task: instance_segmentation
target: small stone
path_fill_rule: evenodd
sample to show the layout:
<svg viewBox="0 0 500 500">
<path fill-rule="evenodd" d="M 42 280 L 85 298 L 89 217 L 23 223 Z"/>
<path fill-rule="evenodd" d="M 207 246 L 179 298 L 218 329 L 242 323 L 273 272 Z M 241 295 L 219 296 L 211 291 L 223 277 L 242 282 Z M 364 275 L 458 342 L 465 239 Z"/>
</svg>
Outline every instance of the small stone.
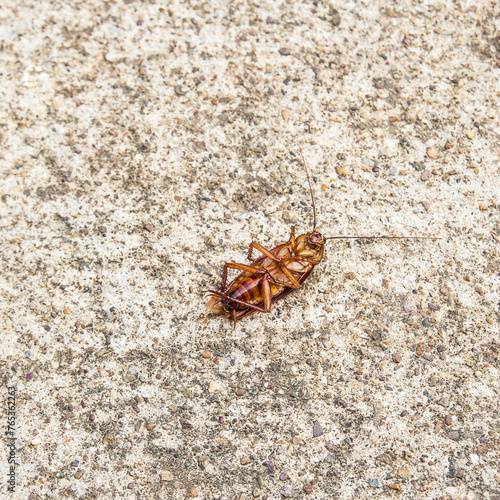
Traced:
<svg viewBox="0 0 500 500">
<path fill-rule="evenodd" d="M 103 440 L 103 443 L 104 447 L 110 447 L 112 448 L 116 446 L 117 442 L 117 440 L 115 434 L 112 432 L 108 432 L 105 436 Z"/>
<path fill-rule="evenodd" d="M 458 441 L 460 438 L 460 431 L 458 430 L 453 430 L 448 433 L 448 437 L 453 440 Z"/>
<path fill-rule="evenodd" d="M 208 392 L 210 392 L 212 394 L 220 389 L 220 384 L 217 382 L 210 382 L 210 384 L 208 387 Z"/>
<path fill-rule="evenodd" d="M 206 359 L 212 358 L 210 357 L 212 356 L 211 352 L 210 352 L 206 350 L 205 349 L 202 353 L 202 357 Z"/>
<path fill-rule="evenodd" d="M 199 153 L 207 150 L 206 144 L 205 141 L 194 141 L 192 145 L 194 150 Z M 179 201 L 181 200 L 176 200 Z"/>
<path fill-rule="evenodd" d="M 173 481 L 174 477 L 173 474 L 169 471 L 167 470 L 165 470 L 160 472 L 160 477 L 161 481 L 166 481 L 168 482 Z"/>
<path fill-rule="evenodd" d="M 303 488 L 304 493 L 307 495 L 311 494 L 312 492 L 313 487 L 312 486 L 310 483 L 306 483 Z"/>
<path fill-rule="evenodd" d="M 324 434 L 324 431 L 321 425 L 317 420 L 315 423 L 314 421 L 313 432 L 313 437 L 318 437 Z"/>
<path fill-rule="evenodd" d="M 106 227 L 104 226 L 99 226 L 98 229 L 98 231 L 102 233 L 102 234 L 106 233 Z"/>
<path fill-rule="evenodd" d="M 288 478 L 288 477 L 287 473 L 281 473 L 279 477 L 280 480 L 283 481 L 287 480 Z"/>
<path fill-rule="evenodd" d="M 76 472 L 74 476 L 76 480 L 77 479 L 80 479 L 83 475 L 83 471 L 79 470 L 81 471 Z"/>
<path fill-rule="evenodd" d="M 411 304 L 409 303 L 404 303 L 403 307 L 404 311 L 408 313 L 412 311 L 413 308 Z"/>
<path fill-rule="evenodd" d="M 347 173 L 347 168 L 344 166 L 338 166 L 340 167 L 336 167 L 337 174 L 340 176 L 345 176 Z"/>
<path fill-rule="evenodd" d="M 425 166 L 422 162 L 414 161 L 415 162 L 410 162 L 410 164 L 415 170 L 419 171 L 423 171 L 425 170 Z"/>
<path fill-rule="evenodd" d="M 473 130 L 469 130 L 467 132 L 466 130 L 466 135 L 471 141 L 475 136 L 475 131 Z"/>
<path fill-rule="evenodd" d="M 198 497 L 198 492 L 196 488 L 194 487 L 192 487 L 189 491 L 187 495 L 190 498 L 194 498 Z"/>
<path fill-rule="evenodd" d="M 153 227 L 150 223 L 146 223 L 144 226 L 144 230 L 145 228 L 148 232 L 152 232 L 153 231 Z"/>
<path fill-rule="evenodd" d="M 62 478 L 61 480 L 60 478 L 59 484 L 58 482 L 59 487 L 64 489 L 68 487 L 71 483 L 67 478 Z"/>
<path fill-rule="evenodd" d="M 63 309 L 63 312 L 66 316 L 67 315 L 71 313 L 71 310 L 67 307 Z"/>
<path fill-rule="evenodd" d="M 241 397 L 242 396 L 244 395 L 244 391 L 243 389 L 239 389 L 236 391 L 236 395 Z"/>
<path fill-rule="evenodd" d="M 348 272 L 350 273 L 346 273 L 345 276 L 346 278 L 351 280 L 355 279 L 357 275 L 353 272 Z"/>
<path fill-rule="evenodd" d="M 425 182 L 429 180 L 431 178 L 432 174 L 430 171 L 424 171 L 421 175 L 420 177 L 421 181 Z"/>
<path fill-rule="evenodd" d="M 404 480 L 409 480 L 411 476 L 409 464 L 404 464 L 399 468 L 397 473 L 398 477 L 399 477 Z"/>
<path fill-rule="evenodd" d="M 440 288 L 440 291 L 443 295 L 448 296 L 450 293 L 450 288 L 446 286 L 444 286 Z"/>
<path fill-rule="evenodd" d="M 448 425 L 448 426 L 452 424 L 452 419 L 451 415 L 447 414 L 449 415 L 446 415 L 444 420 L 446 425 Z"/>
<path fill-rule="evenodd" d="M 438 310 L 439 310 L 439 306 L 433 303 L 428 303 L 428 306 L 430 310 L 434 312 Z"/>
<path fill-rule="evenodd" d="M 291 52 L 289 48 L 285 47 L 281 47 L 278 52 L 283 56 L 287 56 L 290 55 Z"/>
<path fill-rule="evenodd" d="M 392 483 L 394 484 L 389 484 L 389 488 L 399 491 L 401 491 L 401 488 L 399 484 L 397 483 Z"/>
<path fill-rule="evenodd" d="M 495 318 L 490 316 L 486 318 L 486 322 L 491 325 L 494 324 L 495 320 Z"/>
<path fill-rule="evenodd" d="M 341 22 L 341 17 L 339 13 L 336 9 L 332 9 L 331 12 L 331 21 L 333 26 L 339 26 Z"/>
<path fill-rule="evenodd" d="M 391 465 L 393 462 L 393 458 L 388 453 L 384 453 L 382 454 L 377 456 L 376 459 L 378 461 L 387 465 Z"/>
<path fill-rule="evenodd" d="M 175 91 L 176 95 L 181 96 L 185 95 L 188 91 L 188 90 L 185 86 L 181 85 L 179 85 L 174 87 L 174 93 Z"/>
<path fill-rule="evenodd" d="M 251 459 L 247 456 L 243 456 L 240 460 L 240 464 L 242 465 L 246 465 L 250 463 L 251 463 Z"/>
<path fill-rule="evenodd" d="M 133 382 L 138 376 L 138 371 L 136 367 L 130 367 L 124 375 L 124 378 L 125 382 Z"/>
<path fill-rule="evenodd" d="M 436 421 L 434 429 L 434 434 L 439 434 L 442 428 L 442 424 L 443 425 L 441 420 L 437 420 L 439 421 Z"/>
<path fill-rule="evenodd" d="M 370 480 L 370 486 L 374 487 L 375 488 L 382 488 L 382 484 L 380 480 L 377 478 L 375 478 Z"/>
<path fill-rule="evenodd" d="M 291 441 L 293 445 L 297 446 L 298 445 L 299 445 L 301 441 L 299 437 L 295 436 L 294 436 Z"/>
<path fill-rule="evenodd" d="M 282 116 L 285 121 L 288 121 L 290 117 L 290 114 L 288 110 L 286 109 L 285 108 L 282 112 Z"/>
<path fill-rule="evenodd" d="M 437 402 L 438 405 L 440 405 L 445 408 L 449 407 L 450 403 L 450 399 L 447 395 L 446 397 L 444 397 Z"/>
<path fill-rule="evenodd" d="M 261 464 L 265 466 L 266 466 L 270 473 L 273 473 L 274 471 L 274 463 L 272 461 L 268 460 L 265 461 Z"/>
<path fill-rule="evenodd" d="M 437 351 L 440 353 L 444 352 L 448 349 L 445 346 L 441 345 L 440 344 L 437 348 Z"/>
<path fill-rule="evenodd" d="M 436 159 L 438 156 L 438 151 L 435 149 L 431 147 L 429 147 L 426 152 L 428 157 L 429 157 L 432 159 Z"/>
<path fill-rule="evenodd" d="M 400 363 L 402 359 L 401 355 L 396 353 L 393 353 L 392 355 L 392 359 L 394 363 Z"/>
</svg>

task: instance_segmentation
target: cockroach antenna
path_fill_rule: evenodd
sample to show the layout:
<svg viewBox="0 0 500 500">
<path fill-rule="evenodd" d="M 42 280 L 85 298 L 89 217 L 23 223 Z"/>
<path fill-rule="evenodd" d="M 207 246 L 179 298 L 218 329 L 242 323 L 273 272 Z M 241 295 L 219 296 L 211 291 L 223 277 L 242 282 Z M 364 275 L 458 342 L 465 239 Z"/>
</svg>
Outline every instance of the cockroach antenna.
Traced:
<svg viewBox="0 0 500 500">
<path fill-rule="evenodd" d="M 316 214 L 315 201 L 313 192 L 307 167 L 303 152 L 303 148 L 300 148 L 301 155 L 302 157 L 303 163 L 306 173 L 311 195 L 312 200 L 313 212 L 313 232 L 316 232 Z"/>
<path fill-rule="evenodd" d="M 334 236 L 330 237 L 324 238 L 325 241 L 332 239 L 406 239 L 429 240 L 433 240 L 442 239 L 439 237 L 414 237 L 408 236 L 410 237 L 404 236 Z"/>
</svg>

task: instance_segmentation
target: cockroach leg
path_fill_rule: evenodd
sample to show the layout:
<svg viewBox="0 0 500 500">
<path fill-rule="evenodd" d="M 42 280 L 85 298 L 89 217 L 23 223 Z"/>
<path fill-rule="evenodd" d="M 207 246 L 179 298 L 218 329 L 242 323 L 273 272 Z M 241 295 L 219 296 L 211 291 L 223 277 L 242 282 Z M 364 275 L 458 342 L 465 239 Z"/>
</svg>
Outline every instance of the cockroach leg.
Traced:
<svg viewBox="0 0 500 500">
<path fill-rule="evenodd" d="M 229 268 L 248 272 L 250 273 L 265 274 L 266 270 L 256 268 L 256 267 L 244 264 L 236 263 L 225 263 L 223 271 L 223 275 L 221 287 L 222 290 L 225 290 L 227 278 L 227 272 Z"/>
<path fill-rule="evenodd" d="M 256 249 L 280 266 L 280 270 L 289 278 L 291 284 L 286 285 L 290 288 L 297 289 L 301 288 L 298 282 L 292 274 L 288 269 L 282 262 L 282 260 L 274 255 L 266 249 L 261 245 L 255 242 L 251 242 L 249 247 L 248 258 L 250 261 L 252 253 L 254 247 Z"/>
<path fill-rule="evenodd" d="M 295 226 L 292 226 L 291 229 L 290 239 L 289 242 L 295 254 L 296 241 L 295 234 Z"/>
<path fill-rule="evenodd" d="M 205 291 L 202 293 L 207 293 L 211 295 L 216 296 L 220 298 L 225 299 L 230 301 L 244 306 L 249 308 L 254 309 L 260 312 L 267 312 L 264 308 L 236 299 L 225 294 L 221 292 L 215 291 Z"/>
<path fill-rule="evenodd" d="M 270 312 L 272 303 L 272 297 L 270 285 L 270 284 L 266 275 L 262 280 L 261 285 L 261 293 L 263 294 L 264 302 L 264 306 L 265 312 Z"/>
</svg>

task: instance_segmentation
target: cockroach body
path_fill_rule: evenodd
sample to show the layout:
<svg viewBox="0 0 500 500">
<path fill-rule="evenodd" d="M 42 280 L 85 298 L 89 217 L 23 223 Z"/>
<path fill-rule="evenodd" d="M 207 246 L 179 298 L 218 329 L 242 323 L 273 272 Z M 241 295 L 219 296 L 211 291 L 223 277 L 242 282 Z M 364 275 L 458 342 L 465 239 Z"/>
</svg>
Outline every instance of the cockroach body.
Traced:
<svg viewBox="0 0 500 500">
<path fill-rule="evenodd" d="M 251 261 L 253 249 L 260 251 L 263 255 L 255 260 L 250 265 L 237 263 L 225 263 L 223 271 L 222 282 L 219 291 L 204 291 L 212 296 L 206 305 L 206 309 L 211 312 L 220 312 L 224 310 L 230 313 L 235 327 L 238 320 L 258 312 L 269 312 L 272 305 L 283 299 L 295 290 L 308 278 L 315 266 L 319 264 L 323 258 L 325 242 L 330 239 L 435 239 L 438 238 L 385 236 L 337 236 L 325 238 L 316 228 L 316 212 L 313 193 L 305 160 L 301 149 L 302 158 L 308 181 L 312 200 L 314 222 L 313 231 L 295 237 L 295 227 L 292 226 L 290 238 L 287 242 L 268 250 L 256 242 L 251 242 L 247 258 Z M 236 269 L 242 271 L 227 285 L 227 278 L 228 269 Z"/>
<path fill-rule="evenodd" d="M 254 247 L 264 255 L 253 261 L 251 265 L 232 263 L 226 263 L 224 267 L 222 284 L 220 290 L 206 292 L 213 295 L 207 304 L 207 309 L 216 313 L 222 308 L 231 312 L 235 325 L 237 320 L 257 312 L 269 312 L 273 304 L 284 298 L 292 292 L 300 287 L 310 274 L 315 266 L 319 264 L 323 256 L 324 250 L 325 238 L 316 230 L 309 234 L 305 234 L 295 237 L 295 228 L 292 227 L 289 241 L 269 251 L 254 241 L 250 245 L 248 258 L 250 259 Z M 226 286 L 227 272 L 230 268 L 244 271 Z"/>
</svg>

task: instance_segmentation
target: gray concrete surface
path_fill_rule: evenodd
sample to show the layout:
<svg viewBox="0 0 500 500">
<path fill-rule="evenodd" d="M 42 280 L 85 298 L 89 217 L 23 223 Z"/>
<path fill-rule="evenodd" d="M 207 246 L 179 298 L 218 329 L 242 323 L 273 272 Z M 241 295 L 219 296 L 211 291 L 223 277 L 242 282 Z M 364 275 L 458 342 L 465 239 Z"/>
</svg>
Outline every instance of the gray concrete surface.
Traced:
<svg viewBox="0 0 500 500">
<path fill-rule="evenodd" d="M 293 2 L 103 2 L 4 2 L 0 7 L 1 325 L 1 370 L 4 403 L 8 387 L 16 387 L 16 491 L 5 491 L 8 468 L 4 436 L 0 470 L 4 498 L 147 499 L 355 498 L 500 499 L 499 328 L 499 136 L 500 16 L 498 2 Z M 300 233 L 311 230 L 312 218 L 305 174 L 297 157 L 303 147 L 314 181 L 320 230 L 326 235 L 376 235 L 441 236 L 441 240 L 329 241 L 326 255 L 302 289 L 263 314 L 244 320 L 234 329 L 226 317 L 206 314 L 201 290 L 218 287 L 224 262 L 243 262 L 252 239 L 269 248 L 287 239 L 292 223 Z"/>
</svg>

